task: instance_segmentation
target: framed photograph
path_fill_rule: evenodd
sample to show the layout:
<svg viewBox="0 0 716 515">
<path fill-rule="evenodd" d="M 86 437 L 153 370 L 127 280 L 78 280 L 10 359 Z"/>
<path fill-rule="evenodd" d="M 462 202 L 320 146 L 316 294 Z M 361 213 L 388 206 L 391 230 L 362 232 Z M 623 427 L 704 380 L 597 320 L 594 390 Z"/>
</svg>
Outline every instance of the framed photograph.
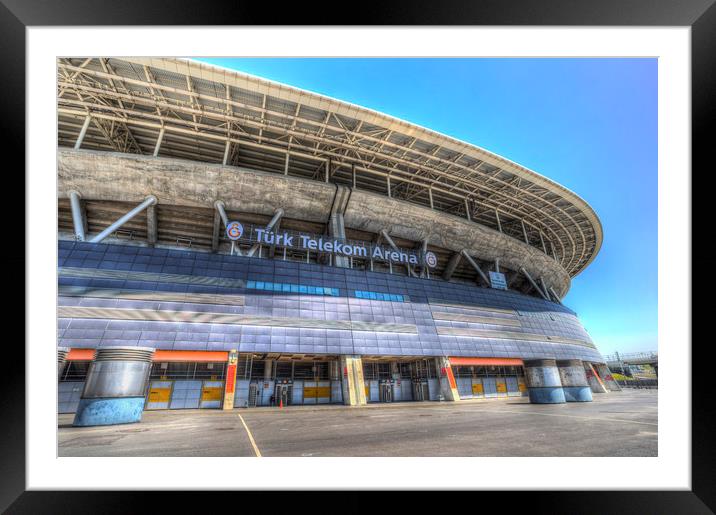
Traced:
<svg viewBox="0 0 716 515">
<path fill-rule="evenodd" d="M 692 300 L 692 275 L 707 275 L 713 261 L 691 252 L 698 195 L 692 198 L 691 170 L 704 165 L 713 113 L 716 8 L 708 1 L 618 4 L 565 3 L 404 6 L 404 10 L 357 14 L 355 24 L 265 26 L 243 6 L 225 5 L 199 12 L 189 2 L 177 2 L 170 17 L 154 2 L 93 7 L 71 1 L 58 6 L 2 0 L 5 151 L 24 158 L 26 202 L 26 348 L 8 360 L 2 504 L 10 513 L 67 511 L 142 511 L 148 499 L 136 490 L 250 491 L 255 490 L 410 490 L 521 491 L 526 506 L 553 513 L 622 511 L 710 513 L 714 509 L 712 421 L 706 351 L 693 343 L 692 322 L 706 320 L 705 304 Z M 8 241 L 9 268 L 19 268 L 19 247 Z M 291 16 L 291 7 L 277 10 L 275 24 Z"/>
</svg>

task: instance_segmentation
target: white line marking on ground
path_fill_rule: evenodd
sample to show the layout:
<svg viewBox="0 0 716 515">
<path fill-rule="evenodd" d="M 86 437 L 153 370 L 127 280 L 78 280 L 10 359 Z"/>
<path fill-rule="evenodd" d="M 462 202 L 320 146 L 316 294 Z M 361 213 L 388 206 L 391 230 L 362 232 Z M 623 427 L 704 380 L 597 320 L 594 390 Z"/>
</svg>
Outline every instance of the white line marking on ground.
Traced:
<svg viewBox="0 0 716 515">
<path fill-rule="evenodd" d="M 262 456 L 256 444 L 251 432 L 248 427 L 241 414 L 237 414 L 240 419 L 247 433 L 248 437 L 256 455 L 256 457 L 262 457 Z"/>
</svg>

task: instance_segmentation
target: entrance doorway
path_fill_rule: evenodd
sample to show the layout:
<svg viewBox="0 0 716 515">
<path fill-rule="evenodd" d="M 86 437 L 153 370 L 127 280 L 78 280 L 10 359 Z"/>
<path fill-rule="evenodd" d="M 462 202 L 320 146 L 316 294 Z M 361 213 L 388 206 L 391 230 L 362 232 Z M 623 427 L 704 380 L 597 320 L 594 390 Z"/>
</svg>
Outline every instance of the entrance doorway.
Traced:
<svg viewBox="0 0 716 515">
<path fill-rule="evenodd" d="M 393 391 L 394 386 L 392 382 L 388 380 L 379 382 L 379 386 L 380 398 L 380 402 L 394 402 L 394 389 Z"/>
<path fill-rule="evenodd" d="M 425 401 L 429 400 L 429 388 L 427 380 L 414 380 L 413 385 L 413 399 L 416 401 Z"/>
<path fill-rule="evenodd" d="M 292 396 L 292 383 L 277 383 L 275 387 L 274 401 L 274 405 L 279 406 L 281 405 L 286 406 L 291 404 Z"/>
</svg>

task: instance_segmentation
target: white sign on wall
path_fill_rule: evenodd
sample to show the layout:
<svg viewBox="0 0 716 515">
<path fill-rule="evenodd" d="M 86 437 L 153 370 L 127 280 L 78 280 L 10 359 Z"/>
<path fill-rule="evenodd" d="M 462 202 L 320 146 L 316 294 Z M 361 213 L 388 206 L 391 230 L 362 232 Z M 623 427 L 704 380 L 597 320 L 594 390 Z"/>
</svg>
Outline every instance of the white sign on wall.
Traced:
<svg viewBox="0 0 716 515">
<path fill-rule="evenodd" d="M 491 287 L 495 289 L 507 290 L 506 278 L 504 274 L 499 272 L 490 271 L 489 274 L 490 279 Z"/>
</svg>

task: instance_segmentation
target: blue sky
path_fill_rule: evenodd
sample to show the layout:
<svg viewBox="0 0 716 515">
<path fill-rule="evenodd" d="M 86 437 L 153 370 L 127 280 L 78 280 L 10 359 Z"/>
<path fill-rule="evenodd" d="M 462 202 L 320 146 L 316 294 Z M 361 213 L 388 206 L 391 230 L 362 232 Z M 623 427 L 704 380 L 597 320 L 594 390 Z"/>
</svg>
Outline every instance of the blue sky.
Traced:
<svg viewBox="0 0 716 515">
<path fill-rule="evenodd" d="M 657 59 L 243 59 L 235 59 L 202 59 L 208 62 L 274 80 L 374 109 L 483 147 L 534 170 L 566 186 L 586 200 L 600 217 L 604 230 L 604 244 L 595 261 L 575 279 L 564 303 L 576 311 L 602 353 L 657 350 Z"/>
</svg>

